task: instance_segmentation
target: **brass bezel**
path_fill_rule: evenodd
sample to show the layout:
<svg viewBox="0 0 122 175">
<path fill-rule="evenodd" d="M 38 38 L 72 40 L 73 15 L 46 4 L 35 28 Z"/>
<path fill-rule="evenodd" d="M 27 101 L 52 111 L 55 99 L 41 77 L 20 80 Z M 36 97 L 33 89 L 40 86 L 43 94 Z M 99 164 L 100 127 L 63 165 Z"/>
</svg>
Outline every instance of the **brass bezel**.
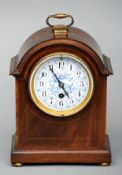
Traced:
<svg viewBox="0 0 122 175">
<path fill-rule="evenodd" d="M 86 62 L 81 58 L 80 59 L 74 54 L 67 52 L 54 52 L 52 53 L 47 55 L 42 58 L 36 63 L 31 72 L 29 80 L 29 89 L 30 95 L 32 99 L 32 100 L 39 109 L 46 113 L 55 117 L 67 117 L 72 115 L 75 114 L 81 110 L 87 105 L 91 98 L 93 94 L 94 87 L 94 83 L 92 74 L 90 69 Z M 77 106 L 74 107 L 74 108 L 66 110 L 56 110 L 49 108 L 42 103 L 41 102 L 37 97 L 34 90 L 34 77 L 36 72 L 40 66 L 44 61 L 45 63 L 46 59 L 47 58 L 51 56 L 55 55 L 57 54 L 63 54 L 70 55 L 74 60 L 79 62 L 83 66 L 86 71 L 88 75 L 89 81 L 89 87 L 88 92 L 86 96 L 82 102 Z"/>
</svg>

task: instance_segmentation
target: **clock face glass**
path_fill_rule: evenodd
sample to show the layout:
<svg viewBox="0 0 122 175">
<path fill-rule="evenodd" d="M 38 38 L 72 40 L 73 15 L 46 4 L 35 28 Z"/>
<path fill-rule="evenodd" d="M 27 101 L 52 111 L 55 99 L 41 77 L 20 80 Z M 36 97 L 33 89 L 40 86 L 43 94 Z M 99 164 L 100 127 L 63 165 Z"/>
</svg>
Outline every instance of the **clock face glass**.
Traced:
<svg viewBox="0 0 122 175">
<path fill-rule="evenodd" d="M 50 55 L 49 55 L 39 61 L 34 68 L 31 74 L 30 78 L 29 87 L 32 100 L 33 100 L 37 107 L 45 112 L 54 116 L 68 116 L 76 113 L 85 107 L 86 105 L 89 101 L 92 95 L 93 89 L 93 80 L 92 75 L 88 67 L 84 61 L 76 56 L 69 53 L 55 53 Z"/>
</svg>

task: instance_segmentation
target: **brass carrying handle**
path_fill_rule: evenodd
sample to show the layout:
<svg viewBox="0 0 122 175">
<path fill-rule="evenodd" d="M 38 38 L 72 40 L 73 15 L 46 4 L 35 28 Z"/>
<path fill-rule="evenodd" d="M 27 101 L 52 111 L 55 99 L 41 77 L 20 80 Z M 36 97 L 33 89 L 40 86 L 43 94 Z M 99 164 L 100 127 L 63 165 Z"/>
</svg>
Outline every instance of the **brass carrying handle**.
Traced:
<svg viewBox="0 0 122 175">
<path fill-rule="evenodd" d="M 74 20 L 72 16 L 67 14 L 59 13 L 57 14 L 51 15 L 47 17 L 46 22 L 47 25 L 51 27 L 55 27 L 50 23 L 50 19 L 53 18 L 59 19 L 70 18 L 71 20 L 71 22 L 67 25 L 65 26 L 69 27 L 74 24 Z"/>
</svg>

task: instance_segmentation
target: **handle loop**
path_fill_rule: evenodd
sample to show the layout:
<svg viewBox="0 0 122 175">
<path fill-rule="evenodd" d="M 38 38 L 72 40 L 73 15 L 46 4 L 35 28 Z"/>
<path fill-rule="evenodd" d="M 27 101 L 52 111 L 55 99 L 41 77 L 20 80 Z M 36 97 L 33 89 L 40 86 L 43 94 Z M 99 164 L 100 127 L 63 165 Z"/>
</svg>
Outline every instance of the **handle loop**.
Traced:
<svg viewBox="0 0 122 175">
<path fill-rule="evenodd" d="M 68 27 L 69 27 L 74 24 L 74 20 L 72 16 L 67 14 L 62 13 L 58 13 L 58 14 L 51 15 L 47 17 L 46 22 L 47 25 L 51 27 L 53 27 L 55 26 L 51 24 L 50 21 L 51 18 L 62 19 L 66 18 L 70 18 L 71 20 L 71 22 L 67 25 L 65 26 Z"/>
</svg>

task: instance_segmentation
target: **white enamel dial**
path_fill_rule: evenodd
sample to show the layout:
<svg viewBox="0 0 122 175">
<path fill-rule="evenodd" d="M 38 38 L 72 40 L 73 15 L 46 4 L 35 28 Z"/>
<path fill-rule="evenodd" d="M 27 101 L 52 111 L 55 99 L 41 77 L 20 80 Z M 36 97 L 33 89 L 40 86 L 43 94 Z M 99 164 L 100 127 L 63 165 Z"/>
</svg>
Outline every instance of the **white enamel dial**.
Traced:
<svg viewBox="0 0 122 175">
<path fill-rule="evenodd" d="M 39 61 L 34 68 L 31 74 L 30 79 L 30 90 L 31 96 L 33 100 L 38 107 L 45 112 L 55 116 L 66 116 L 71 115 L 78 112 L 80 110 L 87 104 L 91 97 L 93 90 L 93 80 L 92 75 L 87 65 L 80 59 L 76 56 L 69 53 L 55 53 L 50 55 L 49 55 Z"/>
</svg>

